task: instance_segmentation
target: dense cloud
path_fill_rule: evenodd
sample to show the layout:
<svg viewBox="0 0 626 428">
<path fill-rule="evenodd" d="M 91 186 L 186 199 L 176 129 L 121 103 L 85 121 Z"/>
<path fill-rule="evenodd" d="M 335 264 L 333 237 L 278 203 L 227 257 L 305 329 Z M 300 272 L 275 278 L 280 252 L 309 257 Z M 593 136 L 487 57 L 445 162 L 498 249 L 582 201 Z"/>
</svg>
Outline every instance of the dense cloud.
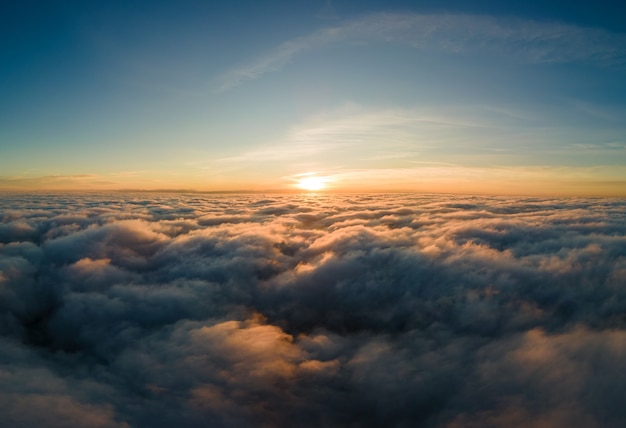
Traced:
<svg viewBox="0 0 626 428">
<path fill-rule="evenodd" d="M 3 195 L 0 201 L 0 406 L 7 427 L 298 427 L 437 426 L 447 427 L 624 426 L 626 414 L 622 401 L 626 382 L 626 201 L 605 199 L 557 199 L 398 195 L 185 195 L 121 194 Z"/>
</svg>

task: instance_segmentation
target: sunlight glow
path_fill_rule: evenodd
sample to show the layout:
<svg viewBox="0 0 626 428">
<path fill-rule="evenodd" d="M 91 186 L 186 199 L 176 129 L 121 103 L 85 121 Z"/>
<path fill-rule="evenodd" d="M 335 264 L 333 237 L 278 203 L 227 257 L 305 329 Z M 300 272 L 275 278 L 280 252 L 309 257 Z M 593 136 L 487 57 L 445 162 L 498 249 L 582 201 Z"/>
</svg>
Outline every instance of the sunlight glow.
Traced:
<svg viewBox="0 0 626 428">
<path fill-rule="evenodd" d="M 312 191 L 318 191 L 324 189 L 326 186 L 326 177 L 308 176 L 307 177 L 300 179 L 296 185 L 298 187 L 305 190 Z"/>
</svg>

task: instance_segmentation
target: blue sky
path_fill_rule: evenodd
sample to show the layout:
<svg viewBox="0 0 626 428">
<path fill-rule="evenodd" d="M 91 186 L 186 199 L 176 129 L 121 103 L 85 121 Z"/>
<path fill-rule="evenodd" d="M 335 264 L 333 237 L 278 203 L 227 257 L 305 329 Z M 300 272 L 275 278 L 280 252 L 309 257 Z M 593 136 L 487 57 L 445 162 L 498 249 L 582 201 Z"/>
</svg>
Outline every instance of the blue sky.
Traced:
<svg viewBox="0 0 626 428">
<path fill-rule="evenodd" d="M 626 187 L 626 13 L 619 1 L 590 4 L 502 2 L 495 6 L 487 2 L 352 2 L 324 1 L 220 2 L 66 2 L 59 4 L 20 2 L 2 12 L 2 63 L 0 80 L 0 189 L 113 189 L 120 188 L 222 190 L 290 189 L 304 176 L 321 177 L 330 189 L 513 193 L 624 194 Z"/>
</svg>

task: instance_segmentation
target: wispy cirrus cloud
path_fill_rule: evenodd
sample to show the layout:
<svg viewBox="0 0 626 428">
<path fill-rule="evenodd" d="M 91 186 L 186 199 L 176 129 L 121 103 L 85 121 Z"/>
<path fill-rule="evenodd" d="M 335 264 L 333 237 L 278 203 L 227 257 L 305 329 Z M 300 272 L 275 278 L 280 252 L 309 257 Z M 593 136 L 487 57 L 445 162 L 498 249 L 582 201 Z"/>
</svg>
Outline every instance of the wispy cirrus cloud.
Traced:
<svg viewBox="0 0 626 428">
<path fill-rule="evenodd" d="M 573 25 L 508 18 L 498 18 L 489 16 L 458 14 L 416 14 L 380 13 L 349 21 L 336 26 L 322 29 L 308 35 L 288 41 L 245 65 L 234 69 L 220 76 L 215 83 L 215 91 L 225 91 L 246 81 L 256 79 L 263 75 L 280 69 L 294 57 L 304 52 L 336 44 L 377 42 L 398 43 L 420 50 L 461 54 L 484 53 L 503 56 L 527 63 L 585 62 L 605 66 L 623 64 L 626 60 L 626 35 L 613 33 L 600 29 L 580 27 Z"/>
<path fill-rule="evenodd" d="M 418 150 L 423 147 L 430 146 L 436 142 L 434 138 L 429 142 L 427 137 L 431 137 L 439 131 L 450 129 L 476 129 L 486 128 L 491 122 L 479 117 L 478 112 L 483 110 L 475 107 L 471 109 L 397 109 L 367 110 L 354 105 L 348 105 L 310 118 L 291 128 L 280 143 L 267 144 L 262 147 L 251 149 L 240 154 L 219 159 L 219 163 L 260 162 L 324 157 L 330 153 L 337 153 L 358 148 L 358 153 L 353 153 L 355 158 L 368 157 L 391 158 L 393 153 L 399 150 Z M 381 147 L 384 141 L 384 153 L 378 153 Z M 415 138 L 420 133 L 420 139 Z"/>
<path fill-rule="evenodd" d="M 572 129 L 559 123 L 553 112 L 487 104 L 406 108 L 367 109 L 353 104 L 347 104 L 340 108 L 332 109 L 310 117 L 291 127 L 279 141 L 248 149 L 210 162 L 217 168 L 244 168 L 261 163 L 271 163 L 288 162 L 292 165 L 308 163 L 305 169 L 334 168 L 341 166 L 352 169 L 370 168 L 407 167 L 410 162 L 448 162 L 468 167 L 541 165 L 576 166 L 592 149 L 598 165 L 608 164 L 624 154 L 618 139 L 624 127 L 615 123 L 607 123 L 601 128 Z M 541 162 L 537 163 L 537 153 L 544 153 Z M 563 148 L 568 148 L 567 159 L 562 155 Z M 580 116 L 588 121 L 589 117 Z"/>
<path fill-rule="evenodd" d="M 528 194 L 539 195 L 591 195 L 622 196 L 626 181 L 622 178 L 626 172 L 626 167 L 607 165 L 592 167 L 557 167 L 548 165 L 495 167 L 491 166 L 471 166 L 456 164 L 407 160 L 406 155 L 403 167 L 385 168 L 371 168 L 363 169 L 344 167 L 327 170 L 318 170 L 318 175 L 325 177 L 330 189 L 358 189 L 366 188 L 373 191 L 434 192 L 492 193 L 518 195 Z"/>
<path fill-rule="evenodd" d="M 0 189 L 7 190 L 34 189 L 48 190 L 70 188 L 80 186 L 108 186 L 118 184 L 114 181 L 110 181 L 105 179 L 101 176 L 94 174 L 85 174 L 63 175 L 32 176 L 0 176 Z"/>
</svg>

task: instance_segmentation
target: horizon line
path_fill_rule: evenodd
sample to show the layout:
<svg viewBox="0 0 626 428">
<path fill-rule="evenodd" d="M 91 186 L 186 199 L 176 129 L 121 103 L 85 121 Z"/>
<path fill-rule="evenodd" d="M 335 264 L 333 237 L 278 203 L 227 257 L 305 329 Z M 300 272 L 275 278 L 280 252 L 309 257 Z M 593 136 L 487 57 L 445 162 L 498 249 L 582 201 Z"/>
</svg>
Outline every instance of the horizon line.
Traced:
<svg viewBox="0 0 626 428">
<path fill-rule="evenodd" d="M 528 193 L 469 192 L 414 191 L 406 190 L 350 190 L 328 189 L 316 191 L 308 191 L 296 189 L 266 189 L 262 190 L 254 189 L 220 190 L 205 190 L 178 188 L 172 189 L 135 189 L 131 188 L 109 189 L 77 189 L 0 189 L 0 194 L 76 194 L 80 193 L 93 194 L 118 193 L 140 193 L 203 194 L 225 195 L 246 194 L 279 194 L 302 195 L 317 195 L 315 196 L 350 194 L 376 194 L 380 195 L 389 194 L 439 195 L 460 196 L 503 197 L 553 198 L 562 199 L 582 198 L 591 199 L 626 199 L 626 195 L 577 194 L 566 194 L 548 193 L 544 194 Z"/>
</svg>

